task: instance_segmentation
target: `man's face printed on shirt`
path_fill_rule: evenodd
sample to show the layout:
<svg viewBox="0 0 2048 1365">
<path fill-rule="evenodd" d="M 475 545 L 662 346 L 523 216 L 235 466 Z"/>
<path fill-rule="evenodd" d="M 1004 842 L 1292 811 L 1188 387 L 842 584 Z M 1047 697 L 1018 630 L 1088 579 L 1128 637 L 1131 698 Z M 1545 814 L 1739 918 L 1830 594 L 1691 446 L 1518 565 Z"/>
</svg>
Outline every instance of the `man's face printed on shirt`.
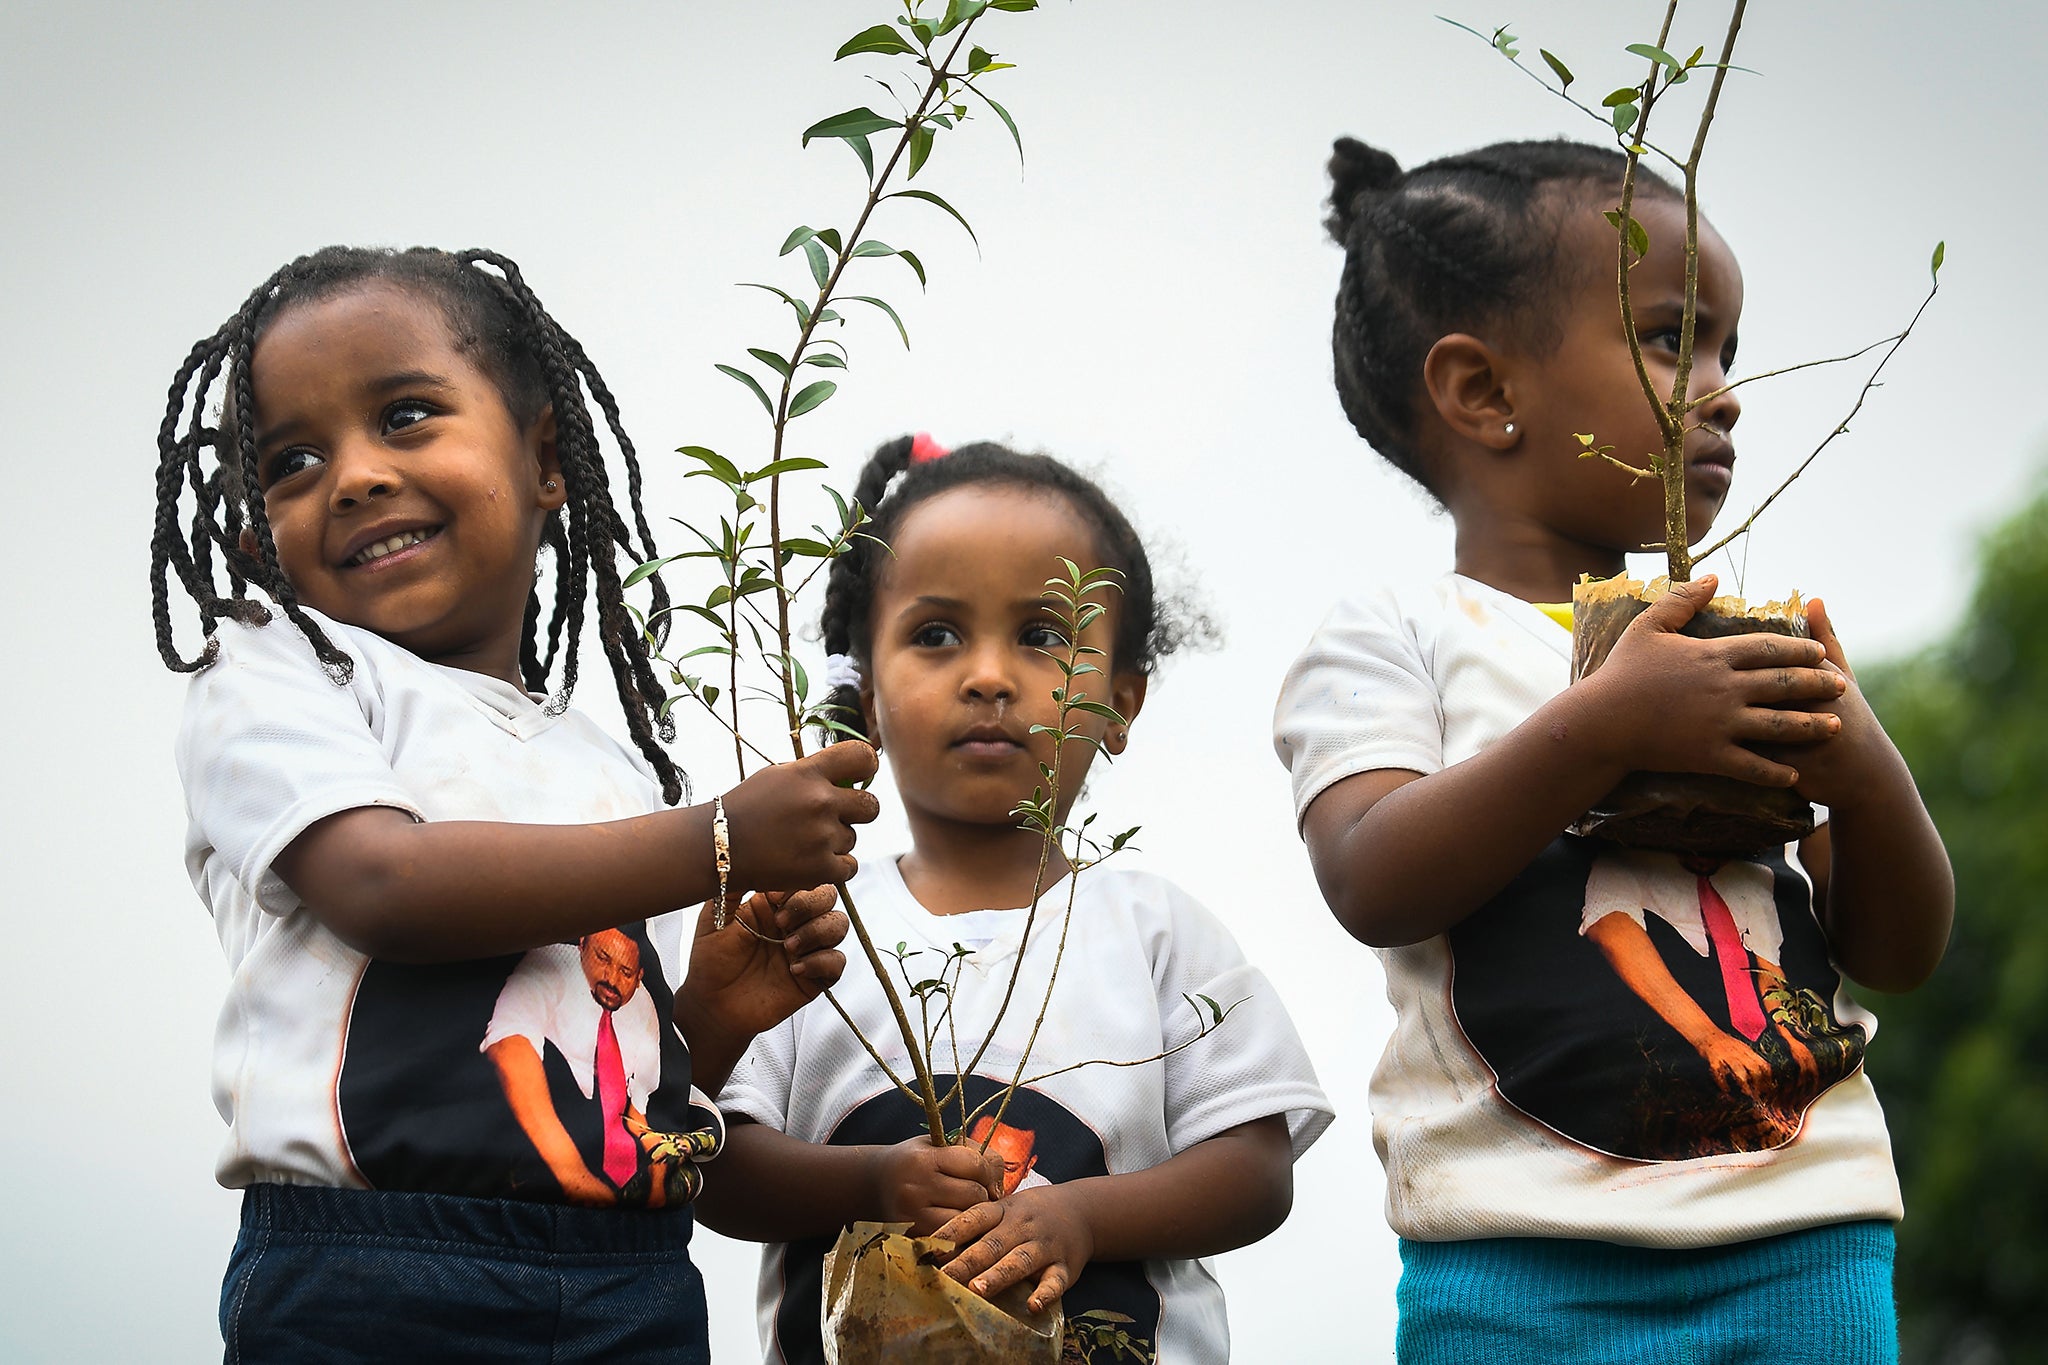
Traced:
<svg viewBox="0 0 2048 1365">
<path fill-rule="evenodd" d="M 970 1128 L 968 1139 L 972 1144 L 986 1142 L 990 1152 L 1002 1159 L 1004 1170 L 1003 1192 L 1006 1196 L 1015 1192 L 1022 1181 L 1036 1165 L 1034 1131 L 996 1122 L 990 1116 L 983 1115 Z"/>
<path fill-rule="evenodd" d="M 639 948 L 631 937 L 617 930 L 606 930 L 585 937 L 580 944 L 581 965 L 593 999 L 606 1011 L 616 1011 L 639 990 L 642 976 Z"/>
</svg>

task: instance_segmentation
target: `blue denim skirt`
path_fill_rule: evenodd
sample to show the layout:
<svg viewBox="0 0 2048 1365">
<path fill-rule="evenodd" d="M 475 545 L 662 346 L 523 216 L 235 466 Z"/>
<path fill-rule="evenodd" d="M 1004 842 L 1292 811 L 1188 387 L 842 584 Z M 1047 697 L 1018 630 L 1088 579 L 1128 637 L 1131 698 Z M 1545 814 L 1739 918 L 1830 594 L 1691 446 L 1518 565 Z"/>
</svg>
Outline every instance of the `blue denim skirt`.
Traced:
<svg viewBox="0 0 2048 1365">
<path fill-rule="evenodd" d="M 1897 1365 L 1897 1323 L 1892 1284 L 1895 1241 L 1891 1223 L 1872 1221 L 1832 1225 L 1726 1246 L 1681 1250 L 1661 1250 L 1564 1239 L 1515 1238 L 1449 1242 L 1400 1241 L 1403 1271 L 1398 1290 L 1397 1360 L 1405 1365 L 1749 1365 L 1824 1362 L 1828 1365 Z"/>
<path fill-rule="evenodd" d="M 689 1209 L 619 1211 L 429 1194 L 259 1184 L 245 1191 L 240 1231 L 222 1288 L 220 1319 L 227 1362 L 288 1362 L 325 1365 L 364 1361 L 515 1362 L 667 1362 L 709 1365 L 705 1289 L 688 1253 L 693 1223 Z"/>
</svg>

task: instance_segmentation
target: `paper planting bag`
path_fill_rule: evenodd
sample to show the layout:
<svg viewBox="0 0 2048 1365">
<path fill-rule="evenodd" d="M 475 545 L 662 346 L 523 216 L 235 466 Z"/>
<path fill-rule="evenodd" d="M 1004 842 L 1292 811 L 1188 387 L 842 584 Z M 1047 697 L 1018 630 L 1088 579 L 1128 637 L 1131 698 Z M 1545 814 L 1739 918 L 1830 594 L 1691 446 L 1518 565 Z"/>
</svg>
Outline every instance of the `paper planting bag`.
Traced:
<svg viewBox="0 0 2048 1365">
<path fill-rule="evenodd" d="M 881 1365 L 885 1362 L 928 1365 L 1057 1365 L 1061 1355 L 1063 1322 L 1057 1305 L 1050 1313 L 1030 1313 L 1025 1306 L 1035 1281 L 1025 1280 L 987 1301 L 942 1272 L 938 1266 L 955 1248 L 948 1240 L 907 1237 L 908 1224 L 859 1222 L 844 1230 L 823 1261 L 822 1333 L 828 1365 Z"/>
</svg>

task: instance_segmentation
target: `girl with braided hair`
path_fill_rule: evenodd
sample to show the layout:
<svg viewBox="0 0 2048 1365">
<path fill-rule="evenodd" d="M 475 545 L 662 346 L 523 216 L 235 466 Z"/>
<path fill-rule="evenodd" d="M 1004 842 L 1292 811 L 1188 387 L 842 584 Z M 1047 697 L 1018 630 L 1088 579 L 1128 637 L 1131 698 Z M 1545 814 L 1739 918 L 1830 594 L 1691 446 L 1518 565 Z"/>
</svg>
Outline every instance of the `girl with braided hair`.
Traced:
<svg viewBox="0 0 2048 1365">
<path fill-rule="evenodd" d="M 1676 586 L 1635 620 L 1602 668 L 1570 685 L 1572 583 L 1621 573 L 1628 553 L 1663 541 L 1662 486 L 1584 453 L 1596 441 L 1632 463 L 1663 445 L 1622 326 L 1616 286 L 1620 153 L 1564 141 L 1501 143 L 1405 171 L 1386 153 L 1346 138 L 1336 143 L 1329 229 L 1346 253 L 1333 334 L 1337 390 L 1358 433 L 1450 510 L 1457 531 L 1454 571 L 1428 582 L 1363 592 L 1338 604 L 1287 676 L 1274 727 L 1312 865 L 1338 922 L 1381 954 L 1397 1026 L 1373 1081 L 1374 1132 L 1403 1259 L 1396 1352 L 1401 1361 L 1897 1360 L 1890 1269 L 1900 1198 L 1881 1109 L 1860 1064 L 1872 1019 L 1840 989 L 1843 976 L 1888 992 L 1917 986 L 1941 958 L 1954 902 L 1947 858 L 1903 763 L 1860 694 L 1822 605 L 1810 603 L 1811 640 L 1757 635 L 1708 640 L 1678 633 L 1716 589 L 1712 575 Z M 1560 832 L 1632 771 L 1712 773 L 1797 791 L 1831 816 L 1799 849 L 1803 877 L 1777 848 L 1725 861 L 1613 848 Z M 1703 537 L 1729 491 L 1739 404 L 1726 376 L 1735 353 L 1743 280 L 1727 244 L 1702 220 L 1685 494 L 1691 539 Z M 1685 205 L 1672 187 L 1640 170 L 1633 212 L 1650 241 L 1628 275 L 1643 365 L 1661 390 L 1673 384 L 1686 295 Z"/>
<path fill-rule="evenodd" d="M 845 924 L 829 885 L 853 872 L 854 825 L 874 818 L 872 751 L 854 744 L 755 774 L 710 804 L 682 806 L 685 778 L 663 749 L 665 709 L 644 636 L 623 599 L 620 564 L 654 557 L 635 452 L 599 372 L 501 255 L 327 248 L 284 266 L 179 367 L 161 432 L 152 576 L 158 644 L 169 667 L 193 675 L 177 755 L 189 806 L 188 867 L 214 918 L 233 975 L 216 1042 L 215 1099 L 231 1130 L 218 1178 L 245 1191 L 241 1232 L 223 1289 L 220 1317 L 229 1360 L 708 1359 L 702 1284 L 688 1256 L 692 1199 L 722 1131 L 712 1095 L 755 1032 L 779 1022 L 840 975 Z M 593 581 L 600 637 L 636 747 L 619 746 L 568 705 Z M 602 410 L 626 473 L 628 517 L 617 505 L 584 390 Z M 172 586 L 195 604 L 206 642 L 188 657 L 172 639 Z"/>
<path fill-rule="evenodd" d="M 1034 1308 L 1120 1314 L 1162 1362 L 1222 1362 L 1229 1350 L 1222 1291 L 1202 1258 L 1261 1239 L 1277 1227 L 1292 1205 L 1292 1165 L 1332 1117 L 1285 1007 L 1213 915 L 1159 875 L 1104 866 L 1073 869 L 1055 854 L 1040 915 L 1025 935 L 1043 844 L 1014 814 L 1053 757 L 1049 736 L 1067 629 L 1043 595 L 1061 560 L 1118 570 L 1121 586 L 1082 635 L 1102 670 L 1075 683 L 1122 717 L 1079 716 L 1090 738 L 1122 754 L 1155 666 L 1188 629 L 1159 607 L 1147 553 L 1126 517 L 1096 484 L 1054 459 L 981 442 L 948 453 L 924 436 L 884 444 L 862 470 L 855 496 L 874 516 L 857 548 L 833 561 L 822 623 L 842 716 L 887 756 L 913 841 L 901 859 L 873 859 L 849 888 L 874 940 L 917 947 L 910 970 L 925 977 L 966 954 L 943 1008 L 949 1021 L 933 1064 L 942 1093 L 961 1077 L 960 1146 L 933 1146 L 920 1108 L 894 1088 L 841 1020 L 808 1012 L 760 1035 L 720 1099 L 740 1119 L 703 1217 L 722 1232 L 764 1242 L 760 1313 L 768 1360 L 820 1363 L 821 1258 L 843 1223 L 900 1220 L 959 1246 L 944 1271 L 987 1297 L 1020 1285 Z M 835 996 L 900 1075 L 910 1070 L 880 987 L 860 973 Z M 1029 1070 L 1048 1073 L 999 1111 L 991 1101 L 1016 1072 L 1057 960 L 1059 993 Z M 1065 822 L 1096 752 L 1077 740 L 1064 753 L 1059 819 Z M 1200 995 L 1237 1007 L 1188 1049 L 1140 1066 L 1200 1033 Z M 1002 1008 L 1015 970 L 1015 1004 Z"/>
</svg>

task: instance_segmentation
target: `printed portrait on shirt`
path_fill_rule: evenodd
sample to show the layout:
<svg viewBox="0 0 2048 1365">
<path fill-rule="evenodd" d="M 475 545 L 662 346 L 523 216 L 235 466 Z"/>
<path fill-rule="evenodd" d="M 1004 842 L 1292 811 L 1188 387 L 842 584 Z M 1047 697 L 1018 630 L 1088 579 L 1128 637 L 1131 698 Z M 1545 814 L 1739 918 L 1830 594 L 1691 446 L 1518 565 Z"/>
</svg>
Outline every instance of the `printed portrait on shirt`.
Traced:
<svg viewBox="0 0 2048 1365">
<path fill-rule="evenodd" d="M 1751 859 L 1718 859 L 1630 849 L 1565 835 L 1493 901 L 1450 931 L 1453 1006 L 1464 1034 L 1494 1074 L 1501 1098 L 1563 1136 L 1609 1154 L 1651 1162 L 1768 1149 L 1796 1141 L 1812 1103 L 1863 1063 L 1864 1029 L 1841 1023 L 1833 1006 L 1840 983 L 1810 905 L 1807 884 L 1777 853 Z"/>
<path fill-rule="evenodd" d="M 664 1133 L 692 1128 L 687 1053 L 671 1023 L 672 999 L 660 961 L 638 923 L 520 954 L 476 962 L 415 966 L 372 961 L 367 965 L 352 1007 L 339 1090 L 342 1123 L 351 1158 L 371 1186 L 594 1205 L 659 1205 L 689 1196 L 672 1164 L 649 1157 Z"/>
<path fill-rule="evenodd" d="M 975 1144 L 988 1139 L 990 1151 L 1003 1157 L 1005 1194 L 1109 1173 L 1100 1139 L 1091 1128 L 1055 1101 L 1030 1089 L 1019 1089 L 998 1123 L 993 1114 L 1005 1082 L 973 1075 L 966 1081 L 967 1110 L 986 1105 L 968 1124 L 964 1136 Z M 789 1365 L 821 1365 L 824 1359 L 820 1328 L 823 1256 L 834 1240 L 826 1236 L 789 1243 L 785 1256 L 783 1297 L 777 1314 L 776 1344 Z M 1089 1264 L 1061 1301 L 1068 1317 L 1098 1309 L 1130 1320 L 1125 1328 L 1134 1340 L 1156 1341 L 1162 1300 L 1137 1262 Z M 891 1088 L 863 1102 L 840 1121 L 827 1140 L 836 1145 L 892 1144 L 926 1133 L 923 1111 Z M 942 1093 L 953 1084 L 954 1076 L 942 1073 L 934 1078 Z"/>
</svg>

